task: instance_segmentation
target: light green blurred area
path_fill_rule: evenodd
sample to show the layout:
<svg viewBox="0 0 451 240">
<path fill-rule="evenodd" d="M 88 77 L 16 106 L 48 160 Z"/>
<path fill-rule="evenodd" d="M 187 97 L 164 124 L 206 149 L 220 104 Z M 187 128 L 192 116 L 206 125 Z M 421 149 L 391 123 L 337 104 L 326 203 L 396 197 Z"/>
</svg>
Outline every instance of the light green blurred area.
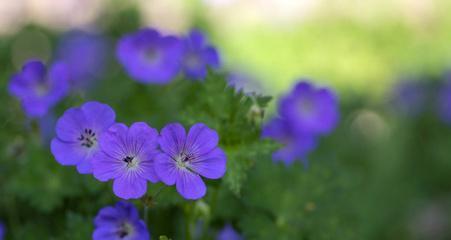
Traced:
<svg viewBox="0 0 451 240">
<path fill-rule="evenodd" d="M 391 15 L 385 15 L 388 11 L 380 11 L 381 15 L 376 15 L 370 20 L 342 14 L 346 9 L 351 8 L 354 1 L 342 1 L 341 11 L 319 10 L 319 14 L 287 29 L 262 24 L 242 27 L 231 26 L 229 31 L 213 27 L 216 35 L 215 41 L 219 44 L 229 66 L 248 68 L 262 80 L 271 94 L 279 94 L 289 88 L 297 78 L 307 77 L 323 84 L 335 87 L 344 95 L 363 94 L 380 101 L 395 80 L 404 74 L 424 74 L 441 75 L 444 70 L 451 65 L 451 5 L 449 1 L 429 1 L 433 10 L 428 10 L 418 9 L 409 17 L 396 15 L 396 11 Z M 369 3 L 374 1 L 363 1 Z"/>
</svg>

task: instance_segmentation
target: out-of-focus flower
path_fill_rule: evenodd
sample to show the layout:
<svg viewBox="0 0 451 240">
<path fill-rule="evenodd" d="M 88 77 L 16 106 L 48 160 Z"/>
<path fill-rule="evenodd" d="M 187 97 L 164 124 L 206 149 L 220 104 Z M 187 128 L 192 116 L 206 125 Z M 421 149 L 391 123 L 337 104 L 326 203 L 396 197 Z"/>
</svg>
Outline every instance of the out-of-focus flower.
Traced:
<svg viewBox="0 0 451 240">
<path fill-rule="evenodd" d="M 160 33 L 153 29 L 147 28 L 124 36 L 119 42 L 117 48 L 117 56 L 120 62 L 125 68 L 130 76 L 136 80 L 143 83 L 149 83 L 164 84 L 170 82 L 178 73 L 180 69 L 181 59 L 183 49 L 181 41 L 175 37 L 171 36 L 161 36 Z"/>
<path fill-rule="evenodd" d="M 308 82 L 302 81 L 295 85 L 294 89 L 282 98 L 279 104 L 279 117 L 274 118 L 265 125 L 262 132 L 262 136 L 271 138 L 283 144 L 283 148 L 273 154 L 274 161 L 282 161 L 288 165 L 298 159 L 302 160 L 305 166 L 308 164 L 306 157 L 312 151 L 316 148 L 318 136 L 330 133 L 337 125 L 339 118 L 339 112 L 337 99 L 334 93 L 328 89 L 324 88 L 316 88 Z"/>
<path fill-rule="evenodd" d="M 181 124 L 176 123 L 167 125 L 161 130 L 159 142 L 162 153 L 158 154 L 155 160 L 155 170 L 161 181 L 168 185 L 172 185 L 176 184 L 177 191 L 186 199 L 198 199 L 203 197 L 206 192 L 206 187 L 201 177 L 212 179 L 216 179 L 220 178 L 225 174 L 226 168 L 226 154 L 217 146 L 219 139 L 218 134 L 213 130 L 201 123 L 193 125 L 187 135 L 184 127 Z"/>
<path fill-rule="evenodd" d="M 428 98 L 427 93 L 427 89 L 425 85 L 418 81 L 414 81 L 402 80 L 395 86 L 392 93 L 391 102 L 392 106 L 396 112 L 404 115 L 413 117 L 419 115 L 425 111 L 427 104 Z"/>
<path fill-rule="evenodd" d="M 291 92 L 282 98 L 279 105 L 279 115 L 283 118 L 290 124 L 291 129 L 300 133 L 327 134 L 333 130 L 338 122 L 339 118 L 338 103 L 335 94 L 327 88 L 317 88 L 311 84 L 305 81 L 298 82 Z"/>
<path fill-rule="evenodd" d="M 4 227 L 3 223 L 0 222 L 0 240 L 3 240 L 6 232 L 5 225 Z"/>
<path fill-rule="evenodd" d="M 93 240 L 119 239 L 136 240 L 150 240 L 150 234 L 144 221 L 139 218 L 139 214 L 136 208 L 131 203 L 125 202 L 119 202 L 114 206 L 108 206 L 101 209 L 94 220 L 95 229 L 92 236 Z"/>
<path fill-rule="evenodd" d="M 244 238 L 229 224 L 228 224 L 217 234 L 216 239 L 217 240 L 241 240 Z"/>
<path fill-rule="evenodd" d="M 158 178 L 154 170 L 154 158 L 158 151 L 158 131 L 154 129 L 142 122 L 131 124 L 130 128 L 123 124 L 119 123 L 113 125 L 100 137 L 99 142 L 101 150 L 93 160 L 93 174 L 98 180 L 103 181 L 114 180 L 113 189 L 114 193 L 119 197 L 125 199 L 134 199 L 142 197 L 147 192 L 147 181 L 157 182 Z"/>
<path fill-rule="evenodd" d="M 57 161 L 63 165 L 76 165 L 79 173 L 84 174 L 92 173 L 92 161 L 99 149 L 98 139 L 115 121 L 115 112 L 110 106 L 97 102 L 87 102 L 81 106 L 68 109 L 58 120 L 56 126 L 56 136 L 51 143 L 51 151 Z"/>
<path fill-rule="evenodd" d="M 200 31 L 196 30 L 192 30 L 187 37 L 183 40 L 184 46 L 183 63 L 182 67 L 185 74 L 188 78 L 196 80 L 204 80 L 207 74 L 208 67 L 215 69 L 220 67 L 220 60 L 219 55 L 217 51 L 214 47 L 209 44 L 205 36 Z"/>
<path fill-rule="evenodd" d="M 237 91 L 241 91 L 245 94 L 249 95 L 256 94 L 260 94 L 264 91 L 260 83 L 251 76 L 247 74 L 239 72 L 233 72 L 228 75 L 227 80 L 230 86 L 233 86 Z"/>
<path fill-rule="evenodd" d="M 306 133 L 300 133 L 292 130 L 289 123 L 285 120 L 280 118 L 273 118 L 263 127 L 262 134 L 263 137 L 271 138 L 284 145 L 281 149 L 273 153 L 273 161 L 281 161 L 288 165 L 292 164 L 296 160 L 301 160 L 306 167 L 308 163 L 307 158 L 308 154 L 315 149 L 317 145 L 317 141 L 316 137 L 312 134 Z"/>
<path fill-rule="evenodd" d="M 447 78 L 449 79 L 448 80 L 439 92 L 438 99 L 438 114 L 441 120 L 446 123 L 451 124 L 451 76 Z"/>
<path fill-rule="evenodd" d="M 108 47 L 108 43 L 106 39 L 100 35 L 79 30 L 75 30 L 64 34 L 59 43 L 56 58 L 66 63 L 70 74 L 70 80 L 73 85 L 79 87 L 89 85 L 90 81 L 93 80 L 99 79 L 104 73 L 107 62 Z"/>
<path fill-rule="evenodd" d="M 9 85 L 9 92 L 20 100 L 27 116 L 32 118 L 43 117 L 48 111 L 51 108 L 64 97 L 65 97 L 68 91 L 68 74 L 66 66 L 64 64 L 58 63 L 53 64 L 48 71 L 43 63 L 37 60 L 32 60 L 25 63 L 21 71 L 11 77 Z"/>
</svg>

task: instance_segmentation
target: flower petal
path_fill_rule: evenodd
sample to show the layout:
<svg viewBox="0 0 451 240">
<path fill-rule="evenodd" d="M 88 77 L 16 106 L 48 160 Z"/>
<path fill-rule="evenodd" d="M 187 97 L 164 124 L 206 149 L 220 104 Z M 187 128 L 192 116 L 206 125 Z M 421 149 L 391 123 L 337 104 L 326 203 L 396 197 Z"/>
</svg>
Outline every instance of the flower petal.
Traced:
<svg viewBox="0 0 451 240">
<path fill-rule="evenodd" d="M 185 148 L 188 152 L 193 154 L 196 156 L 200 156 L 205 154 L 213 150 L 218 144 L 219 139 L 218 134 L 203 123 L 197 123 L 191 127 L 190 131 L 189 131 L 187 139 Z"/>
<path fill-rule="evenodd" d="M 216 179 L 220 178 L 225 174 L 226 170 L 226 156 L 224 152 L 219 148 L 217 148 L 212 151 L 202 156 L 197 158 L 191 162 L 190 167 L 192 169 L 197 173 L 204 177 L 212 179 Z"/>
<path fill-rule="evenodd" d="M 56 138 L 54 138 L 51 142 L 51 151 L 55 158 L 57 162 L 58 162 L 62 165 L 75 165 L 79 163 L 84 160 L 87 156 L 88 152 L 83 149 L 79 144 L 75 143 L 70 143 L 64 142 Z"/>
<path fill-rule="evenodd" d="M 117 239 L 117 229 L 113 227 L 109 226 L 105 226 L 107 227 L 96 228 L 94 231 L 92 236 L 93 240 L 108 240 Z"/>
<path fill-rule="evenodd" d="M 177 123 L 173 123 L 165 126 L 161 131 L 161 135 L 159 139 L 160 148 L 166 153 L 170 155 L 171 156 L 175 156 L 182 152 L 184 148 L 186 139 L 186 132 L 184 128 L 181 124 Z"/>
<path fill-rule="evenodd" d="M 114 111 L 109 105 L 98 102 L 91 101 L 93 102 L 88 102 L 82 105 L 81 108 L 84 114 L 87 121 L 91 126 L 93 128 L 97 130 L 98 131 L 102 131 L 106 129 L 112 125 L 115 121 L 115 113 Z"/>
<path fill-rule="evenodd" d="M 100 181 L 109 181 L 107 180 L 118 178 L 123 173 L 125 169 L 124 169 L 122 161 L 114 158 L 102 151 L 100 151 L 95 155 L 93 156 L 92 165 L 93 173 L 94 177 Z"/>
<path fill-rule="evenodd" d="M 80 135 L 82 133 L 83 129 L 87 123 L 87 122 L 81 109 L 79 108 L 71 108 L 66 110 L 62 117 L 59 118 L 56 125 L 56 133 L 59 139 L 70 142 L 77 141 L 77 139 Z"/>
<path fill-rule="evenodd" d="M 81 174 L 88 174 L 92 173 L 92 157 L 88 156 L 85 158 L 77 164 L 77 171 Z M 89 153 L 88 155 L 90 155 Z"/>
<path fill-rule="evenodd" d="M 175 184 L 177 176 L 177 167 L 175 162 L 168 154 L 162 153 L 160 153 L 156 155 L 155 160 L 155 171 L 161 181 L 168 185 L 172 185 Z"/>
<path fill-rule="evenodd" d="M 136 176 L 136 175 L 129 173 L 130 174 L 125 174 L 122 176 L 114 180 L 113 187 L 113 191 L 115 194 L 117 196 L 124 199 L 136 199 L 141 197 L 146 193 L 147 189 L 147 184 L 146 180 Z"/>
<path fill-rule="evenodd" d="M 128 152 L 125 145 L 127 134 L 128 129 L 126 125 L 121 123 L 117 123 L 112 125 L 109 129 L 101 134 L 99 138 L 99 146 L 103 152 L 105 152 L 110 158 L 122 160 L 127 154 Z"/>
<path fill-rule="evenodd" d="M 178 170 L 178 175 L 176 184 L 176 188 L 179 193 L 186 199 L 198 199 L 203 197 L 206 193 L 206 186 L 205 184 L 199 175 L 191 172 L 187 170 L 180 170 L 179 172 Z"/>
</svg>

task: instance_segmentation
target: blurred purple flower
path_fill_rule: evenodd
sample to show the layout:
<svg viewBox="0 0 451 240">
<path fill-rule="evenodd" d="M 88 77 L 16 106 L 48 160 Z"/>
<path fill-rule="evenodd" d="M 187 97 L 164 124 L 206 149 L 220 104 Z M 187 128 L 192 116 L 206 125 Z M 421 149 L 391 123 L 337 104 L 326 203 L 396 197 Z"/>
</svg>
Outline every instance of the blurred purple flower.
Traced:
<svg viewBox="0 0 451 240">
<path fill-rule="evenodd" d="M 441 120 L 446 123 L 451 124 L 451 80 L 450 80 L 440 89 L 438 97 L 438 114 Z"/>
<path fill-rule="evenodd" d="M 131 125 L 129 129 L 125 124 L 118 123 L 113 125 L 101 136 L 99 140 L 101 151 L 97 154 L 93 160 L 93 174 L 98 180 L 103 181 L 114 180 L 113 189 L 115 195 L 123 199 L 140 198 L 147 192 L 147 181 L 157 182 L 158 178 L 154 170 L 154 158 L 158 151 L 158 132 L 143 122 L 139 122 Z"/>
<path fill-rule="evenodd" d="M 32 60 L 25 63 L 21 71 L 11 77 L 9 85 L 9 92 L 20 100 L 23 108 L 28 117 L 33 118 L 43 117 L 50 109 L 64 97 L 67 95 L 69 89 L 68 80 L 68 73 L 65 65 L 59 62 L 56 63 L 51 66 L 48 72 L 44 64 L 38 60 Z"/>
<path fill-rule="evenodd" d="M 326 88 L 316 88 L 310 82 L 302 81 L 296 84 L 291 92 L 282 98 L 279 104 L 279 115 L 290 125 L 290 129 L 299 133 L 318 134 L 328 134 L 335 128 L 339 120 L 338 102 L 334 93 Z"/>
<path fill-rule="evenodd" d="M 97 102 L 87 102 L 81 106 L 68 109 L 58 120 L 56 126 L 56 136 L 51 143 L 51 151 L 57 161 L 63 165 L 76 165 L 79 173 L 83 174 L 92 173 L 92 160 L 97 152 L 99 151 L 98 140 L 106 129 L 108 129 L 115 121 L 115 112 L 110 106 Z"/>
<path fill-rule="evenodd" d="M 279 118 L 273 118 L 263 127 L 262 134 L 263 137 L 271 138 L 284 145 L 281 149 L 273 153 L 273 161 L 281 161 L 288 165 L 292 164 L 296 160 L 300 159 L 306 167 L 308 163 L 307 158 L 308 154 L 314 150 L 317 146 L 317 142 L 316 138 L 313 134 L 305 133 L 299 133 L 294 131 L 290 128 L 290 124 L 283 119 Z"/>
<path fill-rule="evenodd" d="M 279 103 L 279 111 L 280 117 L 274 118 L 263 127 L 262 136 L 271 138 L 284 145 L 281 149 L 273 154 L 273 161 L 282 161 L 288 165 L 299 159 L 307 166 L 307 155 L 315 149 L 317 145 L 317 137 L 331 132 L 336 126 L 339 120 L 339 112 L 337 98 L 329 89 L 323 88 L 316 88 L 308 82 L 303 81 L 296 84 L 292 91 L 283 97 Z"/>
<path fill-rule="evenodd" d="M 117 46 L 117 56 L 120 62 L 125 68 L 130 76 L 136 80 L 143 83 L 148 83 L 165 84 L 171 81 L 179 72 L 183 48 L 182 43 L 178 38 L 171 36 L 161 36 L 159 32 L 153 29 L 146 28 L 124 36 L 120 40 Z"/>
<path fill-rule="evenodd" d="M 417 116 L 425 110 L 427 102 L 427 92 L 426 88 L 423 84 L 418 81 L 413 81 L 401 80 L 394 88 L 392 94 L 391 104 L 396 112 L 400 113 L 407 116 Z"/>
<path fill-rule="evenodd" d="M 0 222 L 0 240 L 3 240 L 5 235 L 6 231 L 4 224 Z"/>
<path fill-rule="evenodd" d="M 220 67 L 220 60 L 219 55 L 217 51 L 213 46 L 209 45 L 205 36 L 200 31 L 196 30 L 192 30 L 187 37 L 183 41 L 184 50 L 183 59 L 183 70 L 186 76 L 191 79 L 198 80 L 202 80 L 206 78 L 207 72 L 207 67 L 210 67 L 214 69 Z"/>
<path fill-rule="evenodd" d="M 181 124 L 175 123 L 166 125 L 161 131 L 159 142 L 162 153 L 158 154 L 155 160 L 155 169 L 161 181 L 168 185 L 172 185 L 176 184 L 177 191 L 186 199 L 198 199 L 203 197 L 206 192 L 206 187 L 201 177 L 212 179 L 216 179 L 220 178 L 225 174 L 226 168 L 226 154 L 217 146 L 219 139 L 218 134 L 213 130 L 201 123 L 193 125 L 187 135 L 184 127 Z"/>
<path fill-rule="evenodd" d="M 103 36 L 93 33 L 86 32 L 79 30 L 74 30 L 64 34 L 59 43 L 56 57 L 67 65 L 70 75 L 70 80 L 73 85 L 79 87 L 85 87 L 91 83 L 91 80 L 96 80 L 102 77 L 105 71 L 105 68 L 107 64 L 108 54 L 108 41 Z"/>
<path fill-rule="evenodd" d="M 131 203 L 125 202 L 119 202 L 114 206 L 108 206 L 101 209 L 94 220 L 95 229 L 92 236 L 93 240 L 118 240 L 122 239 L 133 240 L 149 240 L 150 236 L 145 222 L 139 218 L 139 214 L 136 208 Z"/>
<path fill-rule="evenodd" d="M 217 240 L 241 240 L 244 238 L 229 224 L 228 224 L 217 234 L 216 239 Z"/>
</svg>

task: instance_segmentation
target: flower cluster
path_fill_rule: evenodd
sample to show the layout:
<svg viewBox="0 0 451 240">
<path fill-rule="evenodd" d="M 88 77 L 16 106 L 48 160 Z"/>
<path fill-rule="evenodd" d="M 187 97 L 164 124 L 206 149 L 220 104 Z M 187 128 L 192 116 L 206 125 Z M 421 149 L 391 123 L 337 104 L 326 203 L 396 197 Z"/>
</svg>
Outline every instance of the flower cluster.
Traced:
<svg viewBox="0 0 451 240">
<path fill-rule="evenodd" d="M 220 66 L 219 56 L 215 48 L 208 44 L 206 39 L 200 31 L 195 30 L 191 31 L 187 37 L 181 38 L 174 36 L 164 36 L 154 29 L 149 28 L 145 28 L 129 34 L 125 36 L 119 41 L 116 52 L 118 60 L 124 67 L 130 76 L 137 81 L 143 83 L 166 84 L 173 80 L 178 73 L 183 71 L 186 77 L 196 80 L 201 80 L 205 78 L 207 73 L 207 67 L 216 68 Z"/>
<path fill-rule="evenodd" d="M 147 240 L 151 238 L 145 222 L 139 218 L 138 210 L 130 203 L 124 202 L 119 202 L 114 206 L 108 206 L 101 209 L 94 220 L 95 229 L 92 236 L 92 240 L 120 240 L 124 239 L 131 240 Z"/>
<path fill-rule="evenodd" d="M 161 133 L 142 122 L 134 123 L 129 127 L 121 123 L 115 123 L 115 114 L 112 108 L 105 104 L 94 102 L 87 102 L 81 106 L 72 108 L 66 111 L 57 123 L 56 130 L 57 136 L 51 141 L 51 150 L 56 160 L 63 165 L 76 165 L 79 172 L 84 174 L 93 173 L 94 177 L 101 181 L 113 180 L 113 191 L 119 197 L 125 199 L 141 198 L 147 192 L 147 181 L 154 183 L 161 181 L 168 185 L 175 185 L 178 192 L 186 199 L 195 199 L 202 198 L 206 192 L 206 187 L 201 177 L 212 179 L 220 179 L 226 172 L 226 155 L 221 149 L 217 147 L 219 138 L 216 132 L 201 123 L 193 125 L 187 134 L 182 125 L 177 123 L 169 124 L 161 130 Z"/>
<path fill-rule="evenodd" d="M 326 88 L 318 88 L 306 81 L 299 81 L 291 91 L 280 100 L 278 107 L 279 116 L 271 119 L 263 129 L 262 135 L 276 140 L 285 146 L 273 154 L 274 161 L 282 161 L 290 165 L 294 160 L 300 159 L 307 165 L 306 156 L 316 147 L 318 136 L 329 134 L 336 126 L 339 120 L 338 102 L 334 93 Z"/>
</svg>

